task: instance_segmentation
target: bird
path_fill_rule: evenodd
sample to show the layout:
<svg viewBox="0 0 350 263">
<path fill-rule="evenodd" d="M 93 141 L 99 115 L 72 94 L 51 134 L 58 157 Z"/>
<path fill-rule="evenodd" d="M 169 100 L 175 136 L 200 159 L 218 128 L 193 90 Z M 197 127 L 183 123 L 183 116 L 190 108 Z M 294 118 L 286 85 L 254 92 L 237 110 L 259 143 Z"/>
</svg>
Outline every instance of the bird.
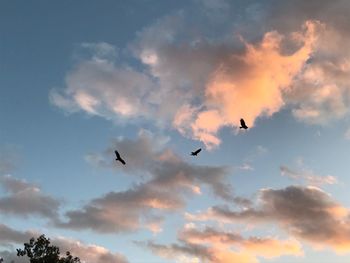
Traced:
<svg viewBox="0 0 350 263">
<path fill-rule="evenodd" d="M 248 129 L 248 126 L 246 126 L 244 119 L 240 119 L 240 123 L 241 125 L 240 129 Z"/>
<path fill-rule="evenodd" d="M 118 152 L 119 151 L 114 150 L 116 151 L 114 151 L 117 158 L 116 157 L 116 161 L 119 161 L 124 165 L 127 163 L 123 160 Z"/>
<path fill-rule="evenodd" d="M 191 153 L 192 156 L 197 156 L 198 154 L 201 150 L 201 148 L 197 149 L 196 151 L 192 152 Z"/>
</svg>

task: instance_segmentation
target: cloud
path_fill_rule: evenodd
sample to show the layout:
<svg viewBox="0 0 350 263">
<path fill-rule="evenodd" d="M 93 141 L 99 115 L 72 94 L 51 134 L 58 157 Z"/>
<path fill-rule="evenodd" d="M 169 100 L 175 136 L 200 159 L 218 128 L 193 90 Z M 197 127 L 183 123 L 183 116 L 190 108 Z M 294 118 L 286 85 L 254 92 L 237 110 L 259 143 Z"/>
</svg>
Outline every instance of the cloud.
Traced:
<svg viewBox="0 0 350 263">
<path fill-rule="evenodd" d="M 186 161 L 165 145 L 169 138 L 157 136 L 147 131 L 141 129 L 136 140 L 132 140 L 125 138 L 121 138 L 113 141 L 112 146 L 107 149 L 101 154 L 96 154 L 101 161 L 102 167 L 113 167 L 115 170 L 115 161 L 109 157 L 114 155 L 114 150 L 118 149 L 122 154 L 126 160 L 128 167 L 127 171 L 124 166 L 122 171 L 139 176 L 149 178 L 148 184 L 159 188 L 170 189 L 178 187 L 192 190 L 203 185 L 210 187 L 215 194 L 227 200 L 232 200 L 233 196 L 231 192 L 231 186 L 227 183 L 226 179 L 230 171 L 228 167 L 222 166 L 209 166 L 192 164 Z"/>
<path fill-rule="evenodd" d="M 58 237 L 54 239 L 53 238 L 52 243 L 60 248 L 62 252 L 65 251 L 70 251 L 74 256 L 78 256 L 83 262 L 90 263 L 127 263 L 128 261 L 124 256 L 118 253 L 113 253 L 107 249 L 101 246 L 90 244 L 86 244 L 80 241 L 74 239 L 70 239 L 61 237 Z"/>
<path fill-rule="evenodd" d="M 151 250 L 154 253 L 164 258 L 173 259 L 177 262 L 181 263 L 190 262 L 208 262 L 227 263 L 231 262 L 250 263 L 254 263 L 258 261 L 255 258 L 247 254 L 241 254 L 236 252 L 218 251 L 212 251 L 208 248 L 204 246 L 187 243 L 182 244 L 178 244 L 164 245 L 155 243 L 151 241 L 146 242 L 135 242 L 139 245 Z"/>
<path fill-rule="evenodd" d="M 0 224 L 0 244 L 19 243 L 21 243 L 28 240 L 35 235 L 35 236 L 38 234 L 33 231 L 29 231 L 23 232 L 15 230 L 3 224 Z"/>
<path fill-rule="evenodd" d="M 144 103 L 144 101 L 152 102 L 152 96 L 149 91 L 154 90 L 154 84 L 148 76 L 142 72 L 138 72 L 127 66 L 117 65 L 112 61 L 104 59 L 96 59 L 97 54 L 90 60 L 86 60 L 77 65 L 73 72 L 66 77 L 67 88 L 62 92 L 55 90 L 50 91 L 50 101 L 54 104 L 65 109 L 69 112 L 84 111 L 90 115 L 102 116 L 108 119 L 122 121 L 126 119 L 131 119 L 148 118 L 155 112 L 150 103 Z"/>
<path fill-rule="evenodd" d="M 39 215 L 51 219 L 55 219 L 59 215 L 57 214 L 60 203 L 59 201 L 48 195 L 42 193 L 42 191 L 38 187 L 23 180 L 17 179 L 9 175 L 7 175 L 0 177 L 0 183 L 7 193 L 5 196 L 0 197 L 0 212 L 5 213 L 12 214 L 20 216 Z"/>
<path fill-rule="evenodd" d="M 349 76 L 350 65 L 349 63 L 350 53 L 346 52 L 340 52 L 338 47 L 350 42 L 350 37 L 342 35 L 335 29 L 328 26 L 320 37 L 318 43 L 317 47 L 310 62 L 305 65 L 303 73 L 298 76 L 292 87 L 286 97 L 287 102 L 294 106 L 292 111 L 295 117 L 308 123 L 315 124 L 326 124 L 330 121 L 343 118 L 349 114 L 348 107 L 349 95 L 348 85 L 350 80 Z M 331 44 L 328 40 L 332 39 Z"/>
<path fill-rule="evenodd" d="M 233 53 L 228 56 L 226 61 L 222 61 L 220 67 L 212 74 L 211 78 L 207 84 L 205 92 L 206 95 L 205 110 L 198 113 L 198 114 L 192 125 L 192 129 L 195 137 L 200 139 L 203 136 L 215 136 L 219 129 L 224 126 L 232 126 L 237 127 L 240 118 L 244 117 L 248 126 L 253 126 L 255 119 L 261 116 L 270 116 L 284 106 L 283 93 L 292 83 L 293 79 L 301 70 L 304 64 L 308 59 L 312 53 L 319 25 L 314 22 L 307 22 L 305 25 L 304 33 L 295 33 L 295 38 L 303 44 L 297 51 L 289 55 L 282 54 L 281 48 L 282 42 L 284 37 L 276 32 L 269 32 L 265 34 L 261 42 L 256 45 L 245 43 L 245 52 L 241 55 Z M 216 144 L 208 141 L 203 141 L 209 145 Z M 217 122 L 213 122 L 214 118 Z"/>
<path fill-rule="evenodd" d="M 201 230 L 190 224 L 189 224 L 179 231 L 178 238 L 180 243 L 176 243 L 168 245 L 164 245 L 158 244 L 152 241 L 135 243 L 149 249 L 158 255 L 165 258 L 174 259 L 179 262 L 217 262 L 221 263 L 228 262 L 258 262 L 258 257 L 263 257 L 269 259 L 286 255 L 290 255 L 299 256 L 303 255 L 300 244 L 296 241 L 291 239 L 282 241 L 274 238 L 259 238 L 255 237 L 245 238 L 239 234 L 226 231 L 219 231 L 211 227 L 207 227 Z"/>
<path fill-rule="evenodd" d="M 280 3 L 276 2 L 273 9 L 276 15 L 271 21 L 275 26 L 281 30 L 286 30 L 299 24 L 306 19 L 315 19 L 320 21 L 324 24 L 324 28 L 322 32 L 319 36 L 313 53 L 311 58 L 305 65 L 303 71 L 296 78 L 288 93 L 285 96 L 285 101 L 291 106 L 293 115 L 298 119 L 311 124 L 319 124 L 323 125 L 336 120 L 344 118 L 349 114 L 348 108 L 349 104 L 349 65 L 350 51 L 338 48 L 350 44 L 350 38 L 348 32 L 349 26 L 342 17 L 345 17 L 349 10 L 350 6 L 348 1 L 338 0 L 333 2 L 312 0 L 307 2 L 298 0 L 292 3 Z"/>
<path fill-rule="evenodd" d="M 176 245 L 176 244 L 169 246 L 158 244 L 151 241 L 145 242 L 137 241 L 139 242 L 134 242 L 137 244 L 151 250 L 154 253 L 162 257 L 170 259 L 175 259 L 177 263 L 178 262 L 181 262 L 181 254 L 192 256 L 191 261 L 194 262 L 200 262 L 200 261 L 210 257 L 207 253 L 207 252 L 203 247 L 197 246 L 190 246 L 192 247 L 186 246 Z M 186 261 L 188 260 L 186 257 Z"/>
<path fill-rule="evenodd" d="M 2 175 L 10 173 L 14 171 L 17 167 L 18 159 L 18 155 L 15 147 L 6 145 L 1 147 L 4 148 L 0 150 L 0 175 Z"/>
<path fill-rule="evenodd" d="M 56 237 L 51 240 L 51 244 L 59 247 L 62 256 L 66 251 L 70 251 L 72 255 L 77 256 L 84 262 L 89 263 L 128 263 L 127 259 L 119 253 L 113 253 L 105 248 L 97 245 L 90 244 L 86 244 L 78 240 L 62 237 Z M 12 246 L 16 244 L 22 244 L 29 241 L 29 239 L 33 237 L 36 238 L 40 236 L 39 232 L 33 231 L 25 231 L 25 232 L 13 229 L 5 225 L 0 224 L 0 244 L 11 244 Z M 7 262 L 11 262 L 12 259 L 16 262 L 27 262 L 29 259 L 20 257 L 22 258 L 17 257 L 17 253 L 12 250 L 5 250 L 0 252 L 0 256 Z"/>
<path fill-rule="evenodd" d="M 305 181 L 307 185 L 317 186 L 328 185 L 337 184 L 338 182 L 336 177 L 330 175 L 324 176 L 315 175 L 312 170 L 306 169 L 304 168 L 300 171 L 296 171 L 282 165 L 283 166 L 280 166 L 281 175 L 289 178 L 294 180 L 298 180 Z"/>
<path fill-rule="evenodd" d="M 216 135 L 219 129 L 225 126 L 238 126 L 239 120 L 242 116 L 247 119 L 248 125 L 252 126 L 256 118 L 262 116 L 270 116 L 284 106 L 283 95 L 312 53 L 317 36 L 321 26 L 316 22 L 305 22 L 303 32 L 293 33 L 291 37 L 285 36 L 274 31 L 266 33 L 260 43 L 253 44 L 243 41 L 244 48 L 234 42 L 222 43 L 210 43 L 205 37 L 201 36 L 196 44 L 185 44 L 177 45 L 169 42 L 169 40 L 154 36 L 153 43 L 150 39 L 158 31 L 164 30 L 165 25 L 156 24 L 152 27 L 143 31 L 140 38 L 137 55 L 142 58 L 143 52 L 151 52 L 157 59 L 156 63 L 145 63 L 149 66 L 150 70 L 160 81 L 163 92 L 167 92 L 173 83 L 177 83 L 177 89 L 181 90 L 184 103 L 174 111 L 173 124 L 183 135 L 203 141 L 209 149 L 219 144 L 220 140 Z M 300 47 L 290 54 L 285 54 L 282 49 L 285 41 L 294 43 Z M 183 80 L 194 87 L 190 89 L 178 81 Z M 182 33 L 170 31 L 171 39 Z M 202 79 L 195 79 L 191 76 L 195 76 Z M 176 20 L 176 25 L 182 24 Z M 180 22 L 183 16 L 179 16 Z"/>
<path fill-rule="evenodd" d="M 236 167 L 236 169 L 248 171 L 253 171 L 254 169 L 253 163 L 257 158 L 262 157 L 268 153 L 269 151 L 268 149 L 260 145 L 258 145 L 254 150 L 249 153 L 248 154 L 243 160 L 243 163 L 240 165 Z"/>
<path fill-rule="evenodd" d="M 183 206 L 183 200 L 176 194 L 173 196 L 166 191 L 153 188 L 146 184 L 125 191 L 117 192 L 110 192 L 104 196 L 92 200 L 81 209 L 69 211 L 65 214 L 69 221 L 65 222 L 57 223 L 57 226 L 72 229 L 90 229 L 94 231 L 105 233 L 115 232 L 114 233 L 135 231 L 143 227 L 157 233 L 162 229 L 160 225 L 164 219 L 154 215 L 153 210 L 164 210 L 173 211 Z"/>
<path fill-rule="evenodd" d="M 135 140 L 120 138 L 113 141 L 113 145 L 101 153 L 90 154 L 88 160 L 99 167 L 121 169 L 127 174 L 143 180 L 126 191 L 110 192 L 103 196 L 89 201 L 83 208 L 66 212 L 66 221 L 57 223 L 58 226 L 76 229 L 89 229 L 100 232 L 124 232 L 135 231 L 142 227 L 155 232 L 160 231 L 163 218 L 162 213 L 178 211 L 184 207 L 189 197 L 193 195 L 201 195 L 203 188 L 208 188 L 217 196 L 226 201 L 231 201 L 244 206 L 249 205 L 249 200 L 235 196 L 228 181 L 229 168 L 221 166 L 209 166 L 192 164 L 186 161 L 166 146 L 167 138 L 157 137 L 149 132 L 142 130 Z M 115 148 L 121 153 L 127 164 L 121 168 L 115 165 L 114 154 Z"/>
<path fill-rule="evenodd" d="M 165 144 L 168 142 L 169 138 L 161 135 L 157 136 L 146 130 L 141 129 L 138 134 L 136 140 L 121 137 L 112 140 L 109 147 L 101 153 L 90 153 L 86 156 L 85 160 L 96 167 L 105 168 L 116 169 L 115 160 L 115 156 L 114 151 L 117 149 L 127 161 L 127 168 L 122 171 L 132 174 L 138 175 L 138 172 L 142 171 L 142 175 L 153 167 L 151 166 L 161 158 L 162 154 L 166 157 Z M 114 158 L 111 158 L 112 155 Z"/>
<path fill-rule="evenodd" d="M 110 58 L 114 58 L 117 57 L 117 49 L 112 45 L 108 43 L 104 42 L 99 42 L 97 43 L 83 43 L 82 42 L 81 47 L 83 50 L 90 51 L 92 55 L 91 59 L 97 61 L 101 61 L 105 60 L 108 61 L 112 59 Z"/>
<path fill-rule="evenodd" d="M 26 258 L 22 257 L 21 258 L 17 257 L 17 253 L 13 251 L 9 251 L 5 250 L 4 251 L 0 251 L 0 259 L 3 258 L 5 263 L 9 262 L 24 263 L 28 263 L 28 260 Z"/>
<path fill-rule="evenodd" d="M 344 137 L 346 140 L 350 140 L 350 128 L 349 128 L 345 131 L 344 136 Z"/>
<path fill-rule="evenodd" d="M 189 220 L 210 220 L 215 219 L 226 223 L 243 222 L 256 224 L 271 223 L 277 222 L 280 227 L 296 238 L 307 242 L 317 248 L 330 248 L 339 253 L 345 253 L 349 252 L 350 246 L 350 233 L 349 210 L 342 206 L 332 199 L 330 195 L 318 188 L 314 187 L 290 186 L 286 188 L 277 190 L 269 189 L 265 189 L 260 192 L 259 205 L 255 208 L 250 208 L 240 211 L 233 211 L 227 207 L 213 207 L 204 213 L 193 215 L 187 214 Z"/>
<path fill-rule="evenodd" d="M 119 122 L 151 121 L 158 127 L 177 129 L 183 136 L 203 141 L 208 148 L 212 148 L 220 144 L 221 140 L 217 134 L 222 127 L 237 128 L 240 117 L 246 118 L 248 126 L 253 127 L 257 118 L 269 117 L 283 108 L 288 108 L 297 119 L 314 124 L 323 124 L 333 119 L 343 118 L 349 114 L 349 52 L 338 47 L 349 45 L 348 26 L 344 20 L 350 8 L 349 2 L 342 0 L 335 1 L 331 5 L 326 1 L 307 1 L 295 0 L 293 4 L 270 1 L 263 4 L 250 2 L 231 3 L 227 1 L 207 1 L 195 1 L 185 9 L 164 16 L 137 32 L 135 40 L 127 45 L 125 52 L 135 58 L 139 66 L 132 66 L 121 58 L 116 56 L 116 48 L 107 43 L 83 43 L 82 48 L 93 52 L 89 58 L 78 61 L 77 65 L 67 74 L 65 89 L 51 91 L 50 99 L 53 104 L 70 112 L 83 111 L 90 115 L 95 115 Z"/>
<path fill-rule="evenodd" d="M 252 255 L 259 256 L 266 258 L 270 258 L 279 257 L 283 255 L 290 255 L 299 256 L 303 254 L 300 243 L 295 240 L 280 240 L 270 237 L 265 238 L 253 237 L 245 238 L 239 234 L 226 231 L 219 231 L 211 227 L 206 227 L 202 230 L 192 227 L 188 227 L 180 231 L 179 238 L 180 240 L 184 240 L 189 243 L 196 244 L 208 244 L 212 246 L 225 248 L 229 249 L 233 247 L 238 248 L 243 251 L 248 252 Z"/>
</svg>

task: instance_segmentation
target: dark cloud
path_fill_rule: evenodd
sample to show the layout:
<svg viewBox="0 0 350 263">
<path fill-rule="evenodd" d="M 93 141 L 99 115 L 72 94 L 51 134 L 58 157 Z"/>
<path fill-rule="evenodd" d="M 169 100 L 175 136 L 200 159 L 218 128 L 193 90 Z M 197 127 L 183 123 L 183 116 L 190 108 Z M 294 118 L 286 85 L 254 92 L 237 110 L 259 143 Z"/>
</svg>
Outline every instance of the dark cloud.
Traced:
<svg viewBox="0 0 350 263">
<path fill-rule="evenodd" d="M 117 148 L 120 153 L 127 161 L 127 167 L 122 167 L 128 169 L 123 169 L 124 172 L 134 175 L 139 175 L 138 171 L 143 171 L 142 176 L 145 176 L 145 171 L 146 173 L 153 167 L 150 167 L 153 163 L 157 161 L 160 157 L 165 144 L 168 139 L 167 137 L 159 136 L 157 138 L 151 133 L 145 130 L 141 130 L 138 135 L 137 139 L 135 140 L 124 138 L 113 139 L 111 142 L 111 146 L 109 147 L 101 153 L 91 153 L 86 156 L 86 160 L 91 164 L 97 167 L 102 168 L 109 168 L 116 169 L 115 156 L 114 152 Z M 150 176 L 147 173 L 146 176 Z"/>
<path fill-rule="evenodd" d="M 228 178 L 229 171 L 227 167 L 220 167 L 199 165 L 188 163 L 160 142 L 150 133 L 143 131 L 135 141 L 127 139 L 120 139 L 115 141 L 113 147 L 106 150 L 103 154 L 99 154 L 99 165 L 106 167 L 116 167 L 113 151 L 117 149 L 125 158 L 127 165 L 121 168 L 128 174 L 136 175 L 146 180 L 125 191 L 115 192 L 110 192 L 102 197 L 91 200 L 81 209 L 68 211 L 65 215 L 68 221 L 56 223 L 61 227 L 80 229 L 88 228 L 100 232 L 117 232 L 134 231 L 142 227 L 158 232 L 161 228 L 159 224 L 163 221 L 161 213 L 178 211 L 185 207 L 188 197 L 194 194 L 200 195 L 203 186 L 208 187 L 217 196 L 226 201 L 233 201 L 240 205 L 249 205 L 249 201 L 244 198 L 234 196 Z"/>
<path fill-rule="evenodd" d="M 118 192 L 111 192 L 100 198 L 94 199 L 81 209 L 69 211 L 65 214 L 69 221 L 56 224 L 61 227 L 76 229 L 89 229 L 104 233 L 115 232 L 113 233 L 135 231 L 142 227 L 149 229 L 152 231 L 157 232 L 161 229 L 160 224 L 163 221 L 153 214 L 153 210 L 160 210 L 173 211 L 183 207 L 183 201 L 178 194 L 171 194 L 165 190 L 157 189 L 145 184 L 126 191 Z"/>
<path fill-rule="evenodd" d="M 116 169 L 115 159 L 110 157 L 114 155 L 114 150 L 118 149 L 122 154 L 126 160 L 128 166 L 122 167 L 123 171 L 130 174 L 148 178 L 151 179 L 146 183 L 159 188 L 170 189 L 173 187 L 187 188 L 195 192 L 200 190 L 200 185 L 207 185 L 218 196 L 227 200 L 231 200 L 234 198 L 231 192 L 231 187 L 226 180 L 229 173 L 229 168 L 222 166 L 212 166 L 198 165 L 186 162 L 183 158 L 174 153 L 170 148 L 166 147 L 167 138 L 161 136 L 157 137 L 149 132 L 142 129 L 136 140 L 132 140 L 123 138 L 112 141 L 113 146 L 110 147 L 101 154 L 91 154 L 98 157 L 99 162 L 94 162 L 94 164 L 100 167 L 109 167 Z"/>
<path fill-rule="evenodd" d="M 3 213 L 7 213 L 21 216 L 38 215 L 43 216 L 47 218 L 54 219 L 57 217 L 58 209 L 60 205 L 60 202 L 52 197 L 43 193 L 37 186 L 30 184 L 23 180 L 17 179 L 11 176 L 7 175 L 0 178 L 0 183 L 7 193 L 4 196 L 0 197 L 0 211 Z"/>
<path fill-rule="evenodd" d="M 278 222 L 280 227 L 296 237 L 309 242 L 318 246 L 328 246 L 339 252 L 343 252 L 349 249 L 350 245 L 350 229 L 349 210 L 339 204 L 330 197 L 330 195 L 315 187 L 290 186 L 279 190 L 268 189 L 262 190 L 259 199 L 260 205 L 255 208 L 249 208 L 242 211 L 233 211 L 227 207 L 213 207 L 206 213 L 200 215 L 189 217 L 195 220 L 207 220 L 215 218 L 223 221 L 227 223 L 232 222 L 244 222 L 257 224 Z"/>
<path fill-rule="evenodd" d="M 267 23 L 277 29 L 285 31 L 288 30 L 295 30 L 303 21 L 312 19 L 319 20 L 337 28 L 342 31 L 349 28 L 349 25 L 346 20 L 348 12 L 350 8 L 350 3 L 346 0 L 336 0 L 331 2 L 326 0 L 311 0 L 307 1 L 299 0 L 295 0 L 286 2 L 282 2 L 277 0 L 271 0 L 270 10 L 270 12 L 274 14 L 269 19 Z"/>
<path fill-rule="evenodd" d="M 36 233 L 31 231 L 23 232 L 15 230 L 3 224 L 0 224 L 0 244 L 17 243 L 21 243 L 28 240 L 35 235 L 37 235 Z"/>
</svg>

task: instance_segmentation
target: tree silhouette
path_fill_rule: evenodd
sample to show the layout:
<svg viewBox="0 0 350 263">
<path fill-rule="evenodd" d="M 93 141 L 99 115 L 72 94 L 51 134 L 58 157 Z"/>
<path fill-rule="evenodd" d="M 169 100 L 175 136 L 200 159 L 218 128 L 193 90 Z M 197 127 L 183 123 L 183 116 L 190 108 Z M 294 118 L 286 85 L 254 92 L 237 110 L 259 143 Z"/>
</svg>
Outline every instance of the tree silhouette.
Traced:
<svg viewBox="0 0 350 263">
<path fill-rule="evenodd" d="M 36 240 L 33 238 L 30 239 L 29 243 L 24 243 L 24 249 L 17 249 L 17 257 L 26 256 L 30 259 L 30 263 L 80 263 L 80 259 L 71 255 L 69 251 L 66 252 L 66 257 L 60 257 L 60 252 L 59 248 L 50 244 L 50 239 L 46 238 L 45 235 L 42 235 Z"/>
</svg>

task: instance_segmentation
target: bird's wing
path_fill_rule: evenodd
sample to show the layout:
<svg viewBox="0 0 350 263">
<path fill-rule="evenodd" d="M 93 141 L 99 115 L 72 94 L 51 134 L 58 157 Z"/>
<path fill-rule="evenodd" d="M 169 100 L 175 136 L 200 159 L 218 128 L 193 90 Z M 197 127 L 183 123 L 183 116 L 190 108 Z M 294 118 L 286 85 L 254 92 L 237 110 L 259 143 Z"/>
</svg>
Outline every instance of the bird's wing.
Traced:
<svg viewBox="0 0 350 263">
<path fill-rule="evenodd" d="M 244 119 L 241 119 L 240 122 L 242 127 L 246 126 Z"/>
<path fill-rule="evenodd" d="M 119 153 L 117 153 L 119 152 L 115 150 L 115 154 L 118 160 L 119 159 L 121 158 Z"/>
<path fill-rule="evenodd" d="M 124 166 L 126 163 L 123 159 L 119 158 L 119 160 Z"/>
</svg>

